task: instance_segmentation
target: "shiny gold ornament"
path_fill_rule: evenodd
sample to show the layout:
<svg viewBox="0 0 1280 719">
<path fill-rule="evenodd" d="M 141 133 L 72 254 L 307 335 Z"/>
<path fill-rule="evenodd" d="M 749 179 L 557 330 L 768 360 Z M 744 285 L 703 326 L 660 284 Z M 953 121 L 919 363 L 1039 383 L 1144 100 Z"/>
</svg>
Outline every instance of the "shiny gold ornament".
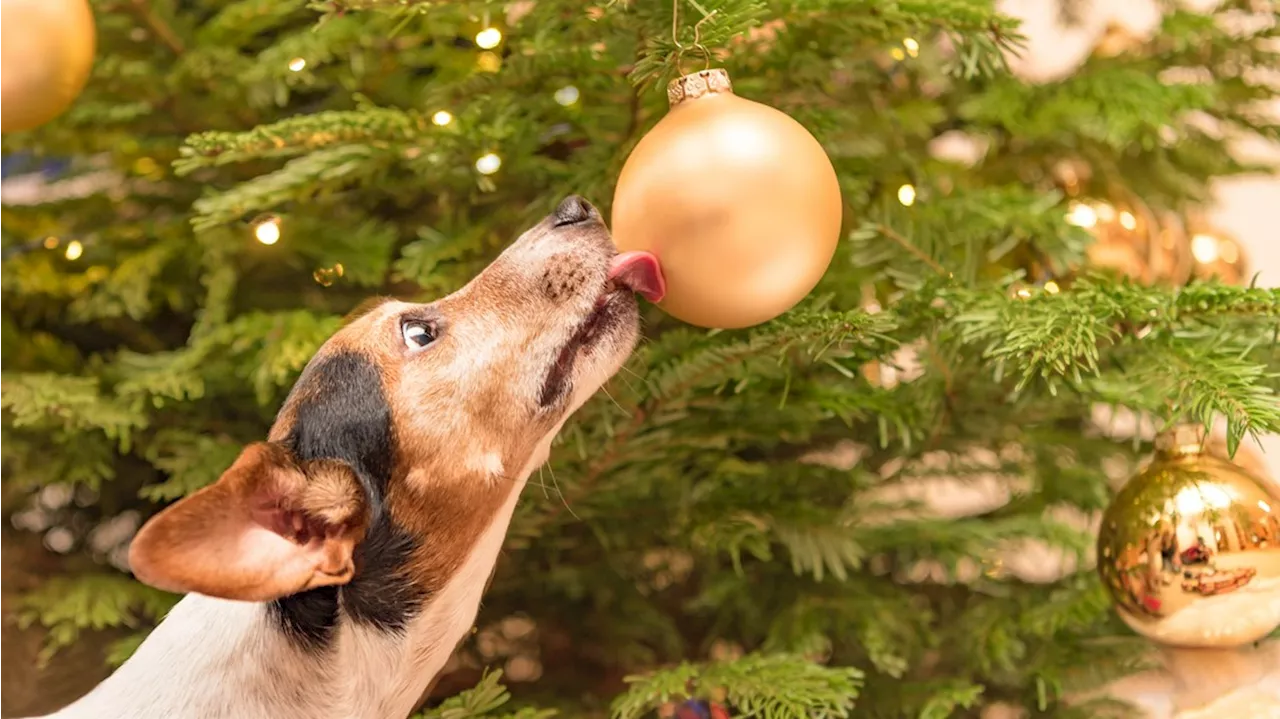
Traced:
<svg viewBox="0 0 1280 719">
<path fill-rule="evenodd" d="M 1178 647 L 1223 648 L 1241 646 L 1263 638 L 1280 625 L 1280 495 L 1238 466 L 1203 452 L 1204 434 L 1200 427 L 1178 426 L 1157 438 L 1157 454 L 1149 466 L 1127 483 L 1104 513 L 1097 546 L 1098 570 L 1124 621 L 1135 631 L 1163 645 Z"/>
<path fill-rule="evenodd" d="M 92 67 L 95 48 L 95 27 L 93 15 L 86 0 L 0 0 L 0 128 L 5 133 L 33 129 L 62 114 L 80 93 L 88 79 Z"/>
<path fill-rule="evenodd" d="M 1093 49 L 1095 55 L 1101 57 L 1115 57 L 1131 53 L 1139 49 L 1144 40 L 1135 32 L 1119 22 L 1111 21 L 1106 27 L 1103 34 L 1098 40 Z"/>
<path fill-rule="evenodd" d="M 1088 262 L 1091 267 L 1115 270 L 1145 284 L 1165 284 L 1182 285 L 1189 279 L 1192 269 L 1192 259 L 1182 224 L 1171 214 L 1158 215 L 1136 199 L 1114 204 L 1102 202 L 1075 202 L 1069 206 L 1067 221 L 1091 232 L 1096 240 L 1088 247 Z"/>
<path fill-rule="evenodd" d="M 715 68 L 678 78 L 667 87 L 671 110 L 638 144 L 622 170 L 613 201 L 612 230 L 618 249 L 648 251 L 658 256 L 668 291 L 659 306 L 670 314 L 693 325 L 725 329 L 747 327 L 772 319 L 795 305 L 813 289 L 829 266 L 839 238 L 842 219 L 842 200 L 836 173 L 821 145 L 802 125 L 778 110 L 734 95 L 727 72 Z"/>
<path fill-rule="evenodd" d="M 1240 243 L 1223 231 L 1213 226 L 1205 220 L 1199 217 L 1188 220 L 1190 240 L 1190 251 L 1193 261 L 1192 274 L 1199 279 L 1216 279 L 1222 282 L 1235 285 L 1242 284 L 1246 280 L 1248 269 L 1247 261 Z"/>
</svg>

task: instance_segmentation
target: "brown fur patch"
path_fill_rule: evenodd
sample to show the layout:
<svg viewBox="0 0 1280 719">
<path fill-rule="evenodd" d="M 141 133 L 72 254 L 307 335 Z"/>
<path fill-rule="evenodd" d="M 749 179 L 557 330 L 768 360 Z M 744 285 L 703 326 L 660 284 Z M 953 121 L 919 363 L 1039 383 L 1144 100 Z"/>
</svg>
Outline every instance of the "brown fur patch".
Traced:
<svg viewBox="0 0 1280 719">
<path fill-rule="evenodd" d="M 300 509 L 308 515 L 330 525 L 342 525 L 365 520 L 366 507 L 358 479 L 346 464 L 333 460 L 319 460 L 306 463 L 305 472 L 308 480 L 305 489 L 300 496 Z"/>
</svg>

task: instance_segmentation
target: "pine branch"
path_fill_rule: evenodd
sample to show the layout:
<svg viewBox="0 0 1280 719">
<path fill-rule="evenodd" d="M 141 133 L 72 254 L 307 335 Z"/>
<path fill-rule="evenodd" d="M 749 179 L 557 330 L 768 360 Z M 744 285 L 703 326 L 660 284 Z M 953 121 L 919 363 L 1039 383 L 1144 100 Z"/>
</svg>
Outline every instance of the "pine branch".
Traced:
<svg viewBox="0 0 1280 719">
<path fill-rule="evenodd" d="M 181 151 L 183 157 L 174 163 L 175 172 L 181 177 L 197 169 L 250 160 L 298 155 L 334 145 L 396 143 L 417 142 L 432 128 L 429 118 L 418 112 L 384 108 L 368 108 L 355 111 L 331 111 L 293 117 L 271 124 L 259 126 L 247 132 L 206 132 L 188 137 Z"/>
<path fill-rule="evenodd" d="M 71 578 L 56 578 L 45 583 L 40 589 L 23 597 L 18 614 L 18 625 L 25 628 L 37 623 L 50 631 L 37 660 L 42 667 L 62 648 L 74 643 L 84 630 L 99 630 L 117 626 L 135 627 L 140 620 L 159 621 L 181 597 L 152 588 L 120 575 L 89 574 Z"/>
<path fill-rule="evenodd" d="M 209 195 L 193 203 L 195 213 L 191 221 L 195 231 L 202 231 L 292 202 L 313 198 L 327 188 L 335 188 L 353 182 L 367 181 L 384 169 L 393 159 L 393 152 L 364 145 L 339 145 L 322 149 L 290 161 L 280 170 L 252 179 L 224 192 Z"/>
<path fill-rule="evenodd" d="M 825 719 L 850 716 L 863 674 L 852 667 L 823 667 L 799 658 L 783 655 L 749 655 L 736 661 L 705 664 L 685 663 L 644 676 L 627 677 L 630 689 L 615 701 L 612 708 L 612 719 L 637 719 L 668 701 L 712 696 L 717 689 L 724 691 L 729 703 L 744 716 L 758 716 L 768 719 Z"/>
<path fill-rule="evenodd" d="M 542 710 L 526 708 L 517 711 L 498 714 L 497 710 L 506 706 L 512 697 L 506 687 L 499 683 L 503 673 L 499 670 L 485 672 L 476 686 L 444 701 L 437 707 L 413 714 L 412 719 L 548 719 L 559 714 L 554 710 Z"/>
<path fill-rule="evenodd" d="M 91 377 L 28 373 L 5 373 L 0 401 L 8 424 L 15 429 L 34 428 L 67 432 L 99 431 L 127 450 L 135 431 L 148 425 L 146 416 L 137 409 L 103 394 L 96 378 Z"/>
</svg>

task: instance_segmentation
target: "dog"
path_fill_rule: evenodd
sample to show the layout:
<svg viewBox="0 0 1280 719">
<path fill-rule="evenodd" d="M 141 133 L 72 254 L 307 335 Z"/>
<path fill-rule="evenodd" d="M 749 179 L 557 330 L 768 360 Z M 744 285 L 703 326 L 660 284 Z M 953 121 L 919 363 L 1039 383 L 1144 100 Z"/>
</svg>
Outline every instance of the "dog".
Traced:
<svg viewBox="0 0 1280 719">
<path fill-rule="evenodd" d="M 519 238 L 463 289 L 428 305 L 382 300 L 352 320 L 325 343 L 302 371 L 264 441 L 248 445 L 219 480 L 159 512 L 141 528 L 129 547 L 131 570 L 145 584 L 186 595 L 121 668 L 80 700 L 50 716 L 68 719 L 385 719 L 408 716 L 472 626 L 518 498 L 531 472 L 542 464 L 560 427 L 629 357 L 640 333 L 637 293 L 660 298 L 662 277 L 651 255 L 617 252 L 597 209 L 575 195 Z"/>
</svg>

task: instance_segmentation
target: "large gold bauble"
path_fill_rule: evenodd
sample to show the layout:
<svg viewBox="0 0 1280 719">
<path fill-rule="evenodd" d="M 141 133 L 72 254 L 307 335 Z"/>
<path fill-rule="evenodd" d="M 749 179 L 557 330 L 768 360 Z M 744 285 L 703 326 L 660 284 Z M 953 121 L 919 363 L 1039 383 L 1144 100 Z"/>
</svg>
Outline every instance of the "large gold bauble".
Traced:
<svg viewBox="0 0 1280 719">
<path fill-rule="evenodd" d="M 1088 248 L 1089 266 L 1114 270 L 1145 284 L 1183 285 L 1190 277 L 1193 263 L 1186 236 L 1181 223 L 1170 214 L 1158 215 L 1141 202 L 1136 199 L 1115 204 L 1099 202 L 1073 204 L 1068 220 L 1090 231 L 1096 239 Z"/>
<path fill-rule="evenodd" d="M 28 130 L 40 126 L 64 112 L 81 92 L 90 75 L 95 49 L 95 27 L 92 13 L 86 0 L 0 0 L 0 131 L 7 132 Z"/>
<path fill-rule="evenodd" d="M 778 110 L 734 95 L 728 74 L 715 68 L 673 80 L 667 91 L 672 109 L 635 147 L 621 172 L 613 202 L 611 232 L 620 251 L 642 250 L 656 254 L 666 281 L 666 294 L 659 307 L 680 320 L 703 327 L 729 329 L 754 325 L 776 317 L 799 302 L 815 287 L 830 263 L 838 242 L 842 219 L 842 199 L 836 173 L 821 145 L 801 124 Z"/>
<path fill-rule="evenodd" d="M 1235 465 L 1202 452 L 1204 433 L 1198 427 L 1178 426 L 1157 438 L 1157 454 L 1148 467 L 1124 486 L 1104 514 L 1097 544 L 1097 567 L 1122 619 L 1135 631 L 1163 645 L 1182 647 L 1238 647 L 1261 639 L 1280 626 L 1280 498 L 1274 489 Z"/>
</svg>

